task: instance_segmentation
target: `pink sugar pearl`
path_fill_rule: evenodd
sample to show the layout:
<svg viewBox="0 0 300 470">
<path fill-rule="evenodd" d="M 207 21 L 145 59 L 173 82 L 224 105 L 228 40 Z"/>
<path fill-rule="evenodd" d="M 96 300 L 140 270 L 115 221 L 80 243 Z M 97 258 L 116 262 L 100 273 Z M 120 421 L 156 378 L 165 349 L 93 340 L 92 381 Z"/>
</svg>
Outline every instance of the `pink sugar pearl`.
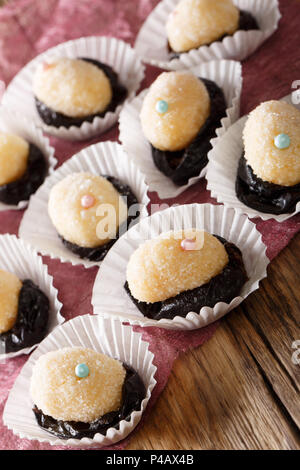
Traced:
<svg viewBox="0 0 300 470">
<path fill-rule="evenodd" d="M 50 68 L 54 67 L 54 64 L 50 64 L 46 62 L 45 63 L 44 61 L 42 65 L 44 70 L 46 70 Z"/>
<path fill-rule="evenodd" d="M 81 202 L 82 207 L 87 209 L 95 205 L 95 200 L 94 196 L 88 194 L 83 196 L 82 195 Z"/>
<path fill-rule="evenodd" d="M 181 241 L 181 248 L 186 251 L 193 251 L 197 249 L 197 245 L 195 237 L 194 239 L 185 239 Z"/>
</svg>

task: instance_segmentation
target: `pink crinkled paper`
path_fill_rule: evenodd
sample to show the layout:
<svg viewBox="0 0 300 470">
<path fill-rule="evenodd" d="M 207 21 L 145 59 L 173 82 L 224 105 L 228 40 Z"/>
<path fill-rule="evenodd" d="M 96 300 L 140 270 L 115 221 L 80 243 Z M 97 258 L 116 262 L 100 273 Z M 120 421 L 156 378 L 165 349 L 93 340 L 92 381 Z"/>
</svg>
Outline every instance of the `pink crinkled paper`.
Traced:
<svg viewBox="0 0 300 470">
<path fill-rule="evenodd" d="M 98 35 L 115 36 L 132 44 L 141 25 L 149 13 L 157 5 L 158 0 L 17 0 L 13 0 L 0 10 L 0 80 L 7 84 L 12 78 L 25 64 L 39 53 L 61 42 L 83 36 Z M 300 56 L 295 55 L 295 47 L 300 41 L 299 24 L 298 20 L 300 4 L 298 0 L 280 0 L 280 8 L 282 16 L 278 31 L 243 64 L 244 81 L 242 99 L 242 114 L 246 113 L 262 101 L 279 98 L 290 93 L 292 82 L 299 79 L 300 67 Z M 180 352 L 197 347 L 210 338 L 217 328 L 217 323 L 192 332 L 174 332 L 152 328 L 145 329 L 137 328 L 150 344 L 150 348 L 155 354 L 155 362 L 158 368 L 156 376 L 157 384 L 143 421 L 166 384 L 174 361 Z M 62 312 L 66 319 L 91 312 L 91 298 L 92 288 L 97 268 L 87 270 L 80 266 L 76 267 L 45 258 L 50 274 L 54 276 L 54 285 L 59 289 L 59 298 L 65 304 Z M 262 233 L 263 239 L 268 248 L 268 255 L 271 260 L 285 247 L 300 228 L 300 214 L 281 224 L 271 220 L 257 222 L 257 228 Z M 1 416 L 10 389 L 28 356 L 22 356 L 0 364 L 0 412 Z M 56 150 L 56 156 L 60 164 L 80 149 L 94 142 L 108 140 L 118 140 L 118 131 L 116 127 L 98 139 L 82 143 L 71 143 L 52 138 L 51 141 Z M 1 418 L 0 425 L 0 449 L 54 449 L 49 445 L 18 438 L 4 426 Z M 163 201 L 169 203 L 215 202 L 206 190 L 205 181 L 201 181 L 173 200 Z M 6 211 L 0 213 L 0 233 L 17 233 L 23 212 Z M 147 67 L 147 72 L 142 87 L 147 87 L 159 73 L 158 69 Z M 112 447 L 112 449 L 124 449 L 127 440 Z M 156 194 L 151 193 L 151 203 L 160 203 Z M 65 449 L 65 447 L 55 447 L 55 449 Z"/>
</svg>

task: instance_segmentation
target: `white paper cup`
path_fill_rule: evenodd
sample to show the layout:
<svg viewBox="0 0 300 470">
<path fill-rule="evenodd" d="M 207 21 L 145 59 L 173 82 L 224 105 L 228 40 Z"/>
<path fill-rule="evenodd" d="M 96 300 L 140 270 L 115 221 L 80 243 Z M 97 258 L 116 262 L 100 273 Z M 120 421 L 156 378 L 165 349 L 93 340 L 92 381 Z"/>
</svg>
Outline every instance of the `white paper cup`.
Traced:
<svg viewBox="0 0 300 470">
<path fill-rule="evenodd" d="M 4 106 L 0 106 L 0 131 L 18 135 L 30 143 L 35 144 L 42 152 L 48 164 L 48 175 L 52 173 L 57 163 L 57 159 L 54 157 L 55 151 L 50 145 L 48 138 L 44 136 L 41 130 L 33 122 L 29 122 L 24 116 L 17 112 L 11 110 Z M 0 201 L 0 211 L 11 210 L 20 210 L 26 208 L 28 204 L 28 200 L 24 201 L 20 201 L 17 205 L 8 205 Z"/>
<path fill-rule="evenodd" d="M 233 209 L 207 204 L 193 204 L 174 207 L 155 214 L 143 220 L 129 231 L 117 241 L 106 257 L 99 270 L 93 287 L 92 303 L 95 313 L 107 318 L 117 318 L 121 321 L 127 321 L 131 324 L 145 327 L 152 326 L 177 330 L 191 330 L 203 327 L 219 319 L 242 302 L 248 295 L 259 287 L 259 282 L 267 275 L 266 270 L 269 261 L 266 255 L 266 248 L 262 241 L 261 235 L 257 230 L 255 226 L 246 216 L 236 213 Z M 203 229 L 212 234 L 218 235 L 235 244 L 242 252 L 244 263 L 249 279 L 242 288 L 240 295 L 232 300 L 229 304 L 222 302 L 217 303 L 213 308 L 204 307 L 198 312 L 191 312 L 185 317 L 176 316 L 173 320 L 166 319 L 154 320 L 144 317 L 131 300 L 125 290 L 126 270 L 130 256 L 145 240 L 153 238 L 171 230 L 175 231 L 190 228 Z"/>
<path fill-rule="evenodd" d="M 101 447 L 111 445 L 127 437 L 138 424 L 147 405 L 156 382 L 154 376 L 157 368 L 153 363 L 154 356 L 149 350 L 149 344 L 142 340 L 142 335 L 133 331 L 131 327 L 123 325 L 119 322 L 90 315 L 84 315 L 71 320 L 59 327 L 44 340 L 26 363 L 16 381 L 9 395 L 3 414 L 3 423 L 19 437 L 48 443 L 52 445 L 84 447 Z M 33 367 L 39 357 L 47 352 L 60 349 L 66 347 L 79 347 L 90 348 L 125 363 L 138 372 L 146 388 L 146 395 L 139 410 L 132 413 L 129 421 L 124 420 L 120 421 L 119 429 L 109 428 L 104 436 L 98 433 L 93 438 L 71 439 L 64 440 L 50 434 L 38 426 L 32 410 L 33 405 L 29 392 L 30 383 Z"/>
<path fill-rule="evenodd" d="M 55 57 L 80 58 L 81 57 L 95 59 L 111 66 L 117 72 L 120 82 L 128 89 L 128 95 L 127 99 L 131 99 L 137 91 L 144 76 L 144 67 L 136 53 L 128 44 L 120 40 L 114 38 L 104 37 L 84 37 L 79 39 L 66 42 L 47 50 L 28 63 L 14 78 L 9 85 L 3 96 L 3 103 L 11 108 L 17 110 L 32 120 L 46 132 L 57 137 L 70 140 L 84 140 L 103 133 L 114 125 L 117 121 L 119 113 L 124 103 L 120 104 L 114 112 L 107 112 L 103 118 L 97 117 L 91 122 L 85 122 L 79 127 L 72 126 L 71 128 L 49 126 L 41 119 L 36 109 L 32 87 L 33 77 L 38 64 L 48 59 Z"/>
<path fill-rule="evenodd" d="M 221 41 L 216 41 L 208 46 L 203 46 L 185 53 L 180 54 L 180 58 L 176 59 L 170 60 L 171 55 L 168 49 L 168 42 L 166 30 L 166 24 L 169 14 L 173 11 L 179 0 L 162 0 L 147 18 L 139 32 L 134 46 L 136 51 L 143 61 L 152 65 L 169 70 L 178 70 L 192 67 L 204 62 L 215 60 L 226 59 L 243 60 L 250 55 L 277 29 L 279 20 L 281 16 L 278 5 L 278 0 L 234 0 L 235 5 L 240 9 L 250 12 L 257 20 L 260 30 L 243 31 L 239 30 L 232 36 L 227 36 Z"/>
<path fill-rule="evenodd" d="M 48 213 L 48 203 L 50 191 L 53 186 L 68 175 L 77 172 L 89 172 L 93 174 L 114 176 L 131 188 L 141 206 L 141 217 L 148 216 L 147 207 L 149 200 L 147 193 L 148 189 L 144 176 L 134 164 L 124 151 L 120 145 L 114 142 L 103 142 L 88 147 L 84 149 L 67 161 L 60 167 L 48 178 L 31 199 L 28 209 L 24 215 L 19 228 L 19 236 L 34 246 L 40 252 L 44 255 L 54 258 L 58 258 L 63 262 L 69 262 L 75 265 L 81 264 L 88 268 L 94 266 L 98 266 L 100 262 L 94 262 L 81 258 L 67 249 L 59 238 L 56 230 L 52 223 Z"/>
<path fill-rule="evenodd" d="M 187 184 L 182 186 L 177 186 L 155 166 L 153 161 L 150 143 L 148 142 L 143 133 L 140 121 L 140 113 L 144 97 L 148 90 L 144 90 L 130 102 L 125 105 L 120 114 L 119 122 L 120 134 L 119 138 L 128 154 L 145 175 L 150 191 L 156 191 L 161 199 L 176 197 L 204 176 L 206 172 L 206 166 L 197 176 L 190 178 Z M 211 140 L 211 144 L 214 146 L 218 139 L 239 117 L 240 99 L 242 84 L 242 69 L 239 62 L 231 61 L 213 61 L 193 68 L 188 70 L 197 76 L 209 79 L 213 81 L 223 90 L 227 104 L 226 116 L 221 121 L 221 126 L 216 129 L 216 137 Z"/>
<path fill-rule="evenodd" d="M 52 276 L 48 274 L 47 266 L 43 264 L 42 259 L 32 247 L 24 241 L 19 239 L 15 235 L 0 235 L 0 269 L 13 273 L 22 281 L 29 279 L 33 281 L 49 299 L 50 304 L 48 326 L 48 333 L 52 331 L 55 327 L 65 320 L 60 313 L 63 304 L 58 299 L 58 291 L 53 285 L 53 280 Z M 34 345 L 20 350 L 16 352 L 8 353 L 3 352 L 0 346 L 0 361 L 8 359 L 24 354 L 28 354 L 38 345 Z"/>
<path fill-rule="evenodd" d="M 208 154 L 209 162 L 206 176 L 207 182 L 207 189 L 211 191 L 211 196 L 215 198 L 218 202 L 222 203 L 227 207 L 231 207 L 235 208 L 237 212 L 246 214 L 251 218 L 259 217 L 263 220 L 274 219 L 278 222 L 282 222 L 295 215 L 300 211 L 300 202 L 297 203 L 296 210 L 292 213 L 288 213 L 277 215 L 261 212 L 251 208 L 246 205 L 239 200 L 236 195 L 235 186 L 237 172 L 239 160 L 244 149 L 242 136 L 244 127 L 248 116 L 245 116 L 240 119 L 232 126 L 228 130 L 219 140 L 215 146 Z M 291 97 L 293 95 L 289 95 L 282 100 L 293 104 Z M 300 105 L 297 106 L 294 104 L 300 110 Z"/>
</svg>

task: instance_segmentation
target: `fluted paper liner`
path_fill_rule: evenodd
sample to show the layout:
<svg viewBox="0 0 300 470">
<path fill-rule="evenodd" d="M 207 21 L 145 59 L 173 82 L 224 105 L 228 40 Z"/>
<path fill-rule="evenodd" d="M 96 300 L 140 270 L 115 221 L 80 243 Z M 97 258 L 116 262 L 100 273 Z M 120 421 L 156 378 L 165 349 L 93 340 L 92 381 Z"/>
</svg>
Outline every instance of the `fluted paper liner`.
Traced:
<svg viewBox="0 0 300 470">
<path fill-rule="evenodd" d="M 149 200 L 147 193 L 148 187 L 145 182 L 145 177 L 134 164 L 124 151 L 120 145 L 114 142 L 103 142 L 88 147 L 84 149 L 67 161 L 60 167 L 48 178 L 31 199 L 28 209 L 24 215 L 19 230 L 19 236 L 30 243 L 40 252 L 53 258 L 58 258 L 64 262 L 69 262 L 75 265 L 81 264 L 88 268 L 99 264 L 100 263 L 81 258 L 67 249 L 59 238 L 56 230 L 52 223 L 48 213 L 48 203 L 50 191 L 53 186 L 65 177 L 70 174 L 78 172 L 89 172 L 93 174 L 114 176 L 131 188 L 141 206 L 141 217 L 148 216 L 147 207 Z"/>
<path fill-rule="evenodd" d="M 267 276 L 266 269 L 269 261 L 266 255 L 266 248 L 254 224 L 245 216 L 239 214 L 232 209 L 208 204 L 189 204 L 170 208 L 157 213 L 143 220 L 120 238 L 107 255 L 98 272 L 93 289 L 92 302 L 94 313 L 105 317 L 118 318 L 131 324 L 145 326 L 155 326 L 168 329 L 185 330 L 191 330 L 206 326 L 221 317 L 241 303 L 248 295 L 259 287 L 260 280 Z M 127 264 L 131 255 L 145 240 L 156 237 L 165 232 L 172 230 L 176 231 L 190 228 L 203 229 L 214 235 L 218 235 L 238 246 L 242 252 L 243 259 L 249 280 L 244 285 L 239 296 L 234 298 L 230 303 L 220 302 L 213 307 L 204 307 L 198 312 L 191 312 L 185 317 L 176 316 L 173 320 L 165 319 L 153 320 L 144 316 L 133 303 L 124 288 Z"/>
<path fill-rule="evenodd" d="M 120 114 L 119 122 L 120 134 L 119 138 L 123 145 L 126 151 L 145 175 L 150 191 L 156 191 L 161 199 L 176 197 L 204 176 L 206 172 L 206 167 L 202 169 L 199 175 L 190 178 L 187 184 L 182 186 L 177 186 L 154 165 L 150 144 L 143 134 L 139 116 L 144 98 L 148 90 L 144 90 L 130 102 L 126 104 Z M 241 67 L 240 63 L 233 61 L 213 61 L 190 69 L 189 71 L 200 77 L 206 78 L 216 82 L 219 87 L 223 90 L 227 104 L 226 116 L 221 121 L 220 127 L 216 129 L 216 137 L 211 140 L 212 147 L 216 143 L 219 137 L 224 134 L 231 124 L 237 120 L 239 116 L 240 98 L 242 83 Z"/>
<path fill-rule="evenodd" d="M 18 135 L 23 138 L 28 142 L 36 145 L 42 152 L 48 164 L 48 175 L 52 173 L 57 163 L 55 156 L 54 158 L 55 150 L 50 145 L 48 138 L 44 136 L 40 128 L 37 127 L 33 122 L 29 122 L 24 116 L 11 110 L 4 106 L 0 106 L 0 131 Z M 0 201 L 0 211 L 11 210 L 20 210 L 26 208 L 28 204 L 28 200 L 21 201 L 16 205 L 9 205 Z"/>
<path fill-rule="evenodd" d="M 243 31 L 239 30 L 232 36 L 227 36 L 221 41 L 216 41 L 208 46 L 203 46 L 185 53 L 180 54 L 180 58 L 171 60 L 171 55 L 168 48 L 168 42 L 166 30 L 166 24 L 168 16 L 174 9 L 179 0 L 162 0 L 147 18 L 139 32 L 134 46 L 136 51 L 143 61 L 152 65 L 169 70 L 178 70 L 195 66 L 201 63 L 213 60 L 226 59 L 243 60 L 254 52 L 268 37 L 272 35 L 277 28 L 281 16 L 278 5 L 278 0 L 234 0 L 235 5 L 240 9 L 250 12 L 257 20 L 260 30 Z"/>
<path fill-rule="evenodd" d="M 0 269 L 13 273 L 22 281 L 29 279 L 33 281 L 44 293 L 48 297 L 50 304 L 48 326 L 48 333 L 53 330 L 56 326 L 65 320 L 60 313 L 63 304 L 58 299 L 58 291 L 53 285 L 53 278 L 48 273 L 47 265 L 43 264 L 42 259 L 32 247 L 24 241 L 19 239 L 15 235 L 5 235 L 0 235 Z M 0 361 L 8 359 L 24 354 L 29 354 L 36 346 L 36 345 L 11 353 L 4 353 L 0 345 Z"/>
<path fill-rule="evenodd" d="M 149 344 L 142 340 L 141 334 L 133 332 L 131 326 L 124 326 L 120 322 L 91 315 L 84 315 L 69 321 L 59 327 L 44 340 L 26 363 L 16 381 L 9 395 L 3 414 L 3 421 L 5 425 L 20 437 L 49 443 L 53 445 L 60 445 L 82 447 L 101 447 L 113 444 L 127 437 L 138 424 L 147 405 L 156 382 L 154 378 L 156 368 L 153 363 L 154 356 L 149 350 Z M 38 426 L 32 410 L 33 405 L 29 393 L 30 381 L 33 367 L 39 357 L 47 352 L 60 349 L 66 347 L 79 347 L 90 348 L 126 363 L 138 372 L 146 388 L 146 395 L 141 404 L 141 408 L 131 414 L 129 421 L 121 420 L 118 429 L 109 428 L 104 436 L 98 433 L 93 438 L 71 439 L 64 440 L 50 434 Z"/>
<path fill-rule="evenodd" d="M 114 125 L 117 121 L 119 113 L 124 103 L 120 104 L 114 112 L 107 112 L 104 117 L 95 117 L 92 122 L 85 122 L 79 127 L 74 126 L 67 128 L 62 126 L 58 128 L 46 125 L 39 115 L 36 109 L 32 87 L 33 78 L 37 65 L 41 62 L 54 57 L 62 57 L 75 58 L 84 57 L 98 60 L 109 65 L 118 73 L 118 77 L 120 81 L 128 90 L 128 94 L 127 99 L 131 99 L 139 87 L 144 75 L 144 67 L 136 53 L 128 44 L 120 40 L 114 38 L 104 37 L 96 37 L 92 36 L 69 41 L 49 49 L 32 60 L 19 72 L 11 82 L 3 96 L 3 103 L 13 109 L 17 110 L 32 120 L 46 132 L 57 137 L 70 140 L 84 140 L 103 133 Z"/>
<path fill-rule="evenodd" d="M 226 206 L 235 208 L 238 212 L 246 214 L 251 218 L 259 217 L 263 220 L 274 219 L 280 223 L 295 215 L 300 211 L 300 202 L 297 203 L 296 208 L 294 212 L 277 215 L 261 212 L 249 207 L 240 201 L 236 196 L 235 185 L 239 160 L 244 149 L 242 136 L 244 127 L 248 116 L 244 116 L 235 123 L 220 139 L 215 147 L 209 153 L 209 163 L 206 177 L 207 181 L 207 189 L 211 191 L 212 197 L 216 198 L 218 202 L 222 203 Z M 293 105 L 292 95 L 289 95 L 282 100 L 284 100 Z M 300 109 L 300 105 L 297 106 L 293 104 Z"/>
</svg>

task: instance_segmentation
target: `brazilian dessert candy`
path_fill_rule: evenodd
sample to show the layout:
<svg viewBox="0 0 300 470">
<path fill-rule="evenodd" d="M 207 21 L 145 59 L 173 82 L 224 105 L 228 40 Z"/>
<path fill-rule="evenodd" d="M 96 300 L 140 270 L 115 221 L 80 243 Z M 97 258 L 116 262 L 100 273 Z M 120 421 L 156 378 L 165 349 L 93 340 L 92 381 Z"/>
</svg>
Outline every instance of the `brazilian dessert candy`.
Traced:
<svg viewBox="0 0 300 470">
<path fill-rule="evenodd" d="M 251 112 L 246 122 L 243 133 L 244 150 L 239 162 L 236 180 L 236 195 L 244 204 L 261 212 L 276 214 L 289 213 L 294 212 L 297 204 L 300 200 L 300 111 L 294 106 L 282 101 L 271 100 L 261 104 Z"/>
<path fill-rule="evenodd" d="M 132 412 L 140 409 L 142 400 L 145 398 L 146 392 L 144 384 L 138 373 L 126 365 L 108 356 L 89 348 L 77 347 L 68 347 L 49 352 L 39 357 L 33 368 L 30 387 L 30 395 L 34 405 L 33 409 L 38 425 L 50 433 L 63 439 L 74 438 L 80 439 L 84 437 L 93 438 L 96 433 L 105 434 L 108 429 L 112 427 L 118 428 L 120 421 L 124 419 L 129 420 Z"/>
<path fill-rule="evenodd" d="M 233 35 L 237 30 L 246 30 L 259 29 L 255 19 L 249 12 L 237 9 L 232 0 L 181 0 L 169 16 L 166 25 L 166 29 L 170 50 L 174 52 L 174 58 L 180 54 L 220 40 L 229 35 Z"/>
<path fill-rule="evenodd" d="M 30 280 L 26 280 L 22 281 L 14 274 L 0 269 L 0 348 L 1 352 L 6 353 L 16 352 L 24 348 L 32 346 L 41 341 L 45 336 L 47 331 L 49 312 L 49 300 L 41 290 Z"/>
<path fill-rule="evenodd" d="M 226 104 L 223 92 L 215 83 L 207 79 L 197 77 L 189 72 L 164 72 L 154 81 L 143 101 L 140 114 L 141 124 L 144 136 L 150 144 L 154 163 L 158 169 L 171 179 L 178 187 L 186 184 L 191 177 L 198 176 L 207 163 L 207 154 L 211 147 L 210 141 L 215 135 L 216 130 L 220 125 L 220 121 L 226 114 Z"/>
<path fill-rule="evenodd" d="M 247 274 L 244 267 L 241 251 L 234 245 L 219 237 L 212 235 L 205 231 L 191 229 L 182 231 L 162 233 L 159 237 L 144 242 L 131 256 L 127 266 L 125 289 L 134 303 L 144 316 L 158 320 L 163 318 L 172 319 L 179 315 L 184 317 L 191 311 L 198 313 L 201 308 L 207 306 L 212 307 L 219 302 L 229 302 L 240 293 L 242 286 L 247 280 Z"/>
<path fill-rule="evenodd" d="M 128 215 L 128 209 L 133 205 L 139 203 L 129 187 L 113 177 L 96 175 L 86 172 L 81 172 L 68 175 L 51 188 L 48 204 L 48 210 L 49 216 L 62 241 L 67 248 L 82 258 L 86 258 L 92 261 L 99 261 L 103 259 L 107 252 L 123 230 L 125 231 L 131 222 L 138 214 L 132 216 Z"/>
<path fill-rule="evenodd" d="M 21 201 L 27 201 L 43 182 L 47 174 L 48 166 L 45 157 L 39 148 L 33 144 L 28 142 L 18 135 L 11 134 L 4 132 L 0 132 L 0 202 L 10 205 L 16 205 Z"/>
<path fill-rule="evenodd" d="M 37 110 L 42 120 L 48 125 L 68 128 L 72 126 L 80 127 L 85 122 L 92 122 L 96 116 L 103 117 L 107 111 L 115 111 L 116 107 L 124 101 L 127 95 L 127 90 L 120 82 L 117 73 L 109 66 L 93 59 L 83 58 L 74 59 L 62 57 L 50 59 L 39 64 L 36 70 L 33 81 L 33 91 Z"/>
</svg>

